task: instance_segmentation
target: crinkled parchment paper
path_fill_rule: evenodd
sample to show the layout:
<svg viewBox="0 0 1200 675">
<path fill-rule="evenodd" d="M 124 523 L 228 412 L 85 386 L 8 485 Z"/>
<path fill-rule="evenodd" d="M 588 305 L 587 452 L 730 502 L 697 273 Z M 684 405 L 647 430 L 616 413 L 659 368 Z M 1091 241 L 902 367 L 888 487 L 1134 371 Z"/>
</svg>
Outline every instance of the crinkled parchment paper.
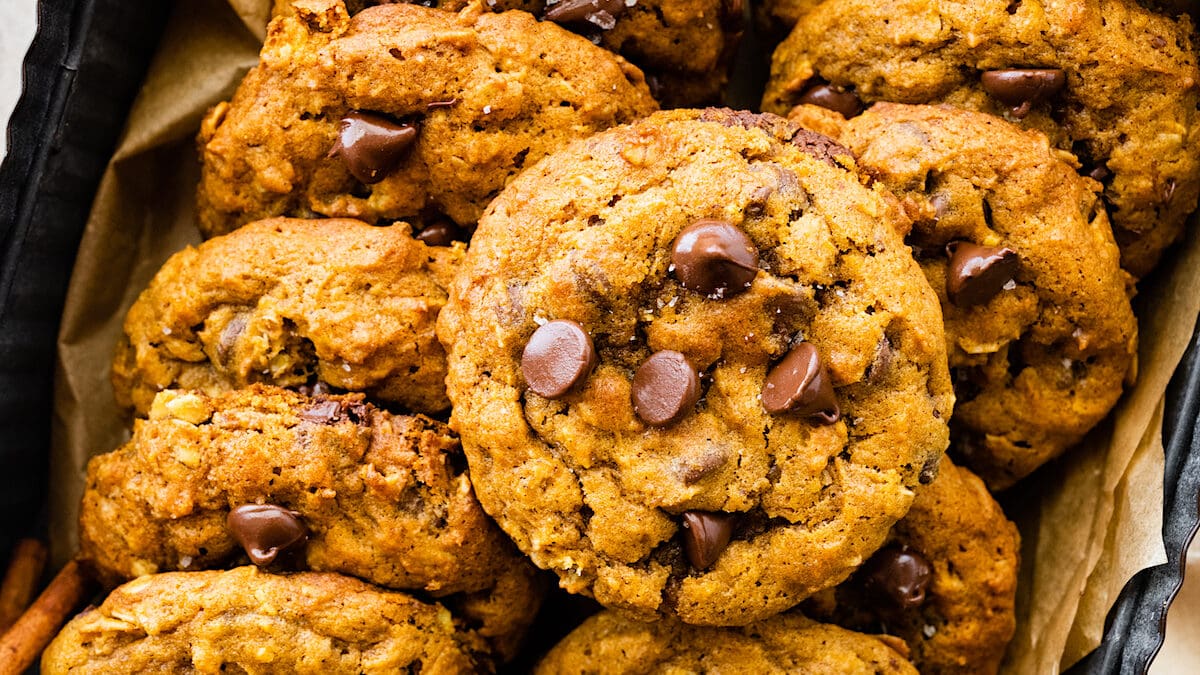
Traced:
<svg viewBox="0 0 1200 675">
<path fill-rule="evenodd" d="M 177 6 L 117 150 L 99 188 L 77 258 L 60 333 L 53 444 L 51 499 L 54 556 L 61 563 L 76 550 L 76 514 L 87 457 L 114 449 L 129 436 L 114 404 L 108 379 L 110 358 L 127 308 L 168 255 L 199 239 L 194 222 L 194 194 L 198 173 L 194 137 L 204 110 L 229 96 L 245 71 L 255 63 L 271 0 L 181 0 Z M 1161 434 L 1163 392 L 1191 336 L 1200 307 L 1200 237 L 1195 226 L 1166 269 L 1140 288 L 1140 373 L 1136 386 L 1127 392 L 1112 417 L 1079 448 L 1034 476 L 1003 501 L 1021 505 L 1021 513 L 1013 512 L 1024 537 L 1018 632 L 1009 651 L 1008 672 L 1049 674 L 1076 661 L 1099 643 L 1106 613 L 1125 582 L 1142 568 L 1165 562 L 1161 537 L 1163 456 Z"/>
</svg>

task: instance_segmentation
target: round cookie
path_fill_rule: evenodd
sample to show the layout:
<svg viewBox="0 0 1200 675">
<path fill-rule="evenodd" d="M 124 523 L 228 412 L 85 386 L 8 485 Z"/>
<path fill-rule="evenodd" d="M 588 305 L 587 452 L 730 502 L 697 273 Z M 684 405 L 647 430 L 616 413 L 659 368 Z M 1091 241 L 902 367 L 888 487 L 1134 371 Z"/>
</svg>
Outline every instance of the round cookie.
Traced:
<svg viewBox="0 0 1200 675">
<path fill-rule="evenodd" d="M 1019 563 L 1019 534 L 977 476 L 943 458 L 936 480 L 920 488 L 909 512 L 894 528 L 889 542 L 847 582 L 806 602 L 801 609 L 810 616 L 856 630 L 883 631 L 905 640 L 916 668 L 924 674 L 957 673 L 996 674 L 1015 628 L 1015 596 Z"/>
<path fill-rule="evenodd" d="M 690 626 L 673 621 L 646 623 L 631 621 L 610 610 L 592 617 L 566 637 L 545 656 L 534 671 L 538 675 L 589 673 L 613 675 L 720 672 L 743 673 L 796 673 L 842 675 L 916 674 L 917 670 L 907 661 L 903 645 L 884 636 L 871 636 L 815 622 L 795 614 L 776 616 L 742 628 L 718 628 Z"/>
<path fill-rule="evenodd" d="M 882 543 L 890 526 L 906 512 L 921 475 L 930 480 L 947 442 L 952 399 L 937 299 L 900 237 L 906 221 L 883 191 L 865 188 L 846 149 L 775 116 L 714 109 L 664 112 L 579 142 L 523 173 L 488 209 L 437 325 L 449 354 L 448 392 L 480 502 L 538 566 L 557 572 L 562 586 L 644 619 L 671 614 L 695 624 L 740 625 L 783 611 L 815 591 L 841 581 Z"/>
<path fill-rule="evenodd" d="M 622 59 L 551 22 L 540 22 L 523 12 L 490 13 L 474 6 L 457 15 L 408 3 L 371 7 L 350 18 L 340 0 L 310 0 L 271 22 L 259 65 L 250 71 L 229 103 L 217 104 L 203 120 L 200 135 L 202 175 L 198 193 L 199 226 L 206 236 L 221 235 L 251 221 L 279 215 L 359 218 L 372 224 L 400 219 L 430 226 L 448 219 L 461 226 L 472 226 L 488 203 L 517 172 L 571 140 L 645 115 L 657 108 L 639 71 Z"/>
<path fill-rule="evenodd" d="M 624 57 L 643 70 L 654 97 L 665 107 L 694 107 L 719 102 L 729 74 L 729 65 L 742 32 L 744 0 L 558 0 L 548 3 L 543 0 L 488 0 L 486 7 L 494 11 L 523 10 L 543 20 L 557 23 Z M 426 0 L 420 4 L 458 12 L 470 4 L 470 0 Z M 346 3 L 352 13 L 383 2 L 360 1 Z M 275 0 L 275 14 L 290 11 L 291 0 Z"/>
<path fill-rule="evenodd" d="M 485 644 L 473 632 L 457 624 L 444 608 L 332 573 L 267 574 L 250 566 L 226 571 L 171 573 L 142 577 L 115 589 L 100 606 L 87 609 L 68 623 L 44 652 L 41 662 L 41 673 L 268 672 L 344 674 L 412 672 L 450 674 L 478 672 L 488 663 Z"/>
<path fill-rule="evenodd" d="M 1053 146 L 1079 156 L 1082 172 L 1102 182 L 1124 268 L 1140 278 L 1149 272 L 1165 248 L 1180 236 L 1200 192 L 1200 76 L 1191 20 L 1159 15 L 1128 0 L 1077 0 L 1055 3 L 1038 0 L 930 3 L 926 0 L 829 0 L 807 12 L 775 54 L 762 109 L 783 114 L 804 100 L 815 87 L 830 86 L 868 102 L 943 103 L 996 114 L 1047 135 Z"/>
<path fill-rule="evenodd" d="M 954 451 L 995 490 L 1005 488 L 1075 444 L 1106 415 L 1121 395 L 1123 383 L 1134 374 L 1137 326 L 1127 295 L 1126 279 L 1094 181 L 1079 176 L 1039 132 L 1022 130 L 996 116 L 953 108 L 880 103 L 845 123 L 839 139 L 858 156 L 859 165 L 897 195 L 915 222 L 908 240 L 942 302 L 948 351 L 957 400 L 951 424 Z"/>
<path fill-rule="evenodd" d="M 368 393 L 375 399 L 431 415 L 450 407 L 444 391 L 445 353 L 435 335 L 435 319 L 446 299 L 445 290 L 465 250 L 461 243 L 434 247 L 411 238 L 407 224 L 376 228 L 354 220 L 294 220 L 281 218 L 261 221 L 171 256 L 128 312 L 111 371 L 117 403 L 144 417 L 158 391 L 171 388 L 194 389 L 214 394 L 261 382 L 287 387 L 324 385 Z"/>
<path fill-rule="evenodd" d="M 196 392 L 164 391 L 156 398 L 148 420 L 135 420 L 132 440 L 116 450 L 90 460 L 80 516 L 80 552 L 106 584 L 161 571 L 210 569 L 238 561 L 244 551 L 255 564 L 346 573 L 389 588 L 421 590 L 441 599 L 454 610 L 477 606 L 483 616 L 462 612 L 486 623 L 479 631 L 508 656 L 537 610 L 540 594 L 532 569 L 483 511 L 473 493 L 457 440 L 446 426 L 427 417 L 393 415 L 363 402 L 362 394 L 310 397 L 278 388 L 258 385 L 212 397 Z"/>
</svg>

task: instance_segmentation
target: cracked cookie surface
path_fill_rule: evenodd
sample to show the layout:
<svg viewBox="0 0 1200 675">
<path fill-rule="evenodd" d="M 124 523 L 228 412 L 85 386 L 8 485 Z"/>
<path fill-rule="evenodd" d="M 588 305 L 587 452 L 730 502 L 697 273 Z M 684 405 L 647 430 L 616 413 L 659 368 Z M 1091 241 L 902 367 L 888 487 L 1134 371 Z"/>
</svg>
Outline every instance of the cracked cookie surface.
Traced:
<svg viewBox="0 0 1200 675">
<path fill-rule="evenodd" d="M 830 140 L 770 115 L 714 109 L 665 112 L 574 144 L 520 176 L 485 215 L 437 327 L 449 353 L 448 391 L 480 501 L 536 564 L 559 574 L 561 586 L 645 619 L 670 614 L 696 624 L 741 625 L 779 612 L 819 589 L 837 584 L 881 544 L 887 531 L 907 510 L 919 479 L 930 480 L 947 442 L 952 397 L 937 300 L 901 239 L 907 221 L 884 193 L 864 187 L 848 152 Z"/>
<path fill-rule="evenodd" d="M 457 440 L 446 426 L 427 417 L 393 415 L 364 402 L 361 394 L 310 397 L 278 388 L 258 385 L 212 397 L 197 392 L 165 391 L 156 398 L 148 419 L 135 421 L 132 439 L 120 448 L 90 460 L 80 516 L 81 554 L 107 584 L 159 571 L 211 569 L 241 560 L 240 530 L 229 521 L 230 512 L 244 505 L 267 505 L 293 514 L 308 535 L 295 549 L 295 563 L 306 569 L 346 573 L 389 588 L 418 590 L 443 599 L 453 609 L 475 605 L 494 623 L 479 631 L 507 650 L 537 611 L 539 594 L 532 569 L 483 511 L 475 497 Z"/>
<path fill-rule="evenodd" d="M 143 577 L 115 589 L 99 607 L 88 608 L 69 622 L 42 655 L 42 673 L 239 672 L 344 673 L 349 674 L 415 672 L 454 675 L 479 671 L 486 658 L 486 647 L 476 634 L 457 625 L 445 608 L 335 574 L 321 573 L 269 574 L 248 566 L 227 571 L 168 573 Z"/>
<path fill-rule="evenodd" d="M 376 228 L 351 219 L 299 220 L 279 218 L 262 221 L 173 255 L 127 313 L 111 371 L 117 403 L 144 417 L 158 391 L 170 388 L 197 389 L 213 394 L 260 382 L 293 388 L 325 384 L 342 390 L 365 391 L 377 400 L 433 415 L 450 407 L 444 391 L 445 353 L 435 335 L 435 319 L 447 296 L 445 289 L 464 253 L 463 245 L 429 246 L 412 238 L 405 223 Z"/>
<path fill-rule="evenodd" d="M 1192 22 L 1188 18 L 1159 15 L 1128 0 L 1013 1 L 957 2 L 946 0 L 829 0 L 807 12 L 774 55 L 763 109 L 784 115 L 814 87 L 826 83 L 848 91 L 867 102 L 944 103 L 994 114 L 1047 134 L 1053 146 L 1079 156 L 1081 171 L 1102 181 L 1123 268 L 1140 278 L 1149 272 L 1165 249 L 1180 236 L 1200 194 L 1200 76 Z"/>
<path fill-rule="evenodd" d="M 897 195 L 915 222 L 908 240 L 941 301 L 957 402 L 951 424 L 953 451 L 994 489 L 1005 488 L 1073 445 L 1105 417 L 1121 395 L 1124 382 L 1134 374 L 1137 326 L 1127 295 L 1127 282 L 1094 181 L 1079 176 L 1037 131 L 1024 131 L 994 116 L 942 106 L 915 106 L 881 103 L 847 122 L 826 113 L 841 129 L 838 139 L 855 153 L 861 166 Z M 994 261 L 996 270 L 1008 263 L 1012 268 L 989 283 L 984 268 L 1000 249 L 1013 253 L 1016 262 Z M 809 108 L 796 111 L 809 120 L 822 111 Z M 985 294 L 970 294 L 971 283 Z"/>
<path fill-rule="evenodd" d="M 874 631 L 883 629 L 907 642 L 913 663 L 922 674 L 996 673 L 1015 629 L 1015 604 L 1020 542 L 1017 528 L 1006 516 L 978 477 L 944 459 L 937 478 L 930 484 L 919 487 L 910 512 L 894 526 L 889 542 L 849 581 L 806 602 L 800 609 L 810 616 L 855 630 Z M 886 594 L 900 586 L 895 580 L 907 578 L 905 566 L 913 564 L 892 553 L 904 546 L 927 565 L 922 602 L 896 603 Z M 873 582 L 892 587 L 885 590 L 871 586 Z"/>
<path fill-rule="evenodd" d="M 197 198 L 200 228 L 206 236 L 223 234 L 251 221 L 279 215 L 359 218 L 373 224 L 399 219 L 425 225 L 448 219 L 461 226 L 472 226 L 488 203 L 517 172 L 571 140 L 643 116 L 657 108 L 640 71 L 621 58 L 550 22 L 538 22 L 525 12 L 490 13 L 476 7 L 457 14 L 403 3 L 368 8 L 351 18 L 339 0 L 297 2 L 296 12 L 271 22 L 259 65 L 250 71 L 229 103 L 218 104 L 203 121 L 200 134 L 202 176 Z"/>
<path fill-rule="evenodd" d="M 742 628 L 719 628 L 690 626 L 670 620 L 649 624 L 631 621 L 611 611 L 605 611 L 589 619 L 555 646 L 537 666 L 535 673 L 542 675 L 561 673 L 594 673 L 606 675 L 632 675 L 640 673 L 723 672 L 753 673 L 796 672 L 829 675 L 917 674 L 917 670 L 905 657 L 903 643 L 897 644 L 887 637 L 867 635 L 816 622 L 795 614 L 772 617 Z"/>
</svg>

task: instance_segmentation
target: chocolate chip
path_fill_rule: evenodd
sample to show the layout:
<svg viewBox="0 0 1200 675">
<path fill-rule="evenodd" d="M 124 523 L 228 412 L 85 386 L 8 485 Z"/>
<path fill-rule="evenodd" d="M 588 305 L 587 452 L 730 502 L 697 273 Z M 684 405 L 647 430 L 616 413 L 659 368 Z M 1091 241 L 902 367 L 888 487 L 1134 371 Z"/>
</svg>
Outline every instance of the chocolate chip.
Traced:
<svg viewBox="0 0 1200 675">
<path fill-rule="evenodd" d="M 948 212 L 950 205 L 950 200 L 949 196 L 943 193 L 936 193 L 930 199 L 930 203 L 934 209 L 934 213 L 933 224 L 938 224 L 943 216 Z"/>
<path fill-rule="evenodd" d="M 748 289 L 758 272 L 758 252 L 746 234 L 729 222 L 720 220 L 702 219 L 683 229 L 673 242 L 672 257 L 673 273 L 684 287 L 704 294 L 713 299 L 720 299 L 736 295 Z"/>
<path fill-rule="evenodd" d="M 426 105 L 427 110 L 431 110 L 441 108 L 448 108 L 457 104 L 458 100 L 456 97 L 451 99 L 428 102 Z"/>
<path fill-rule="evenodd" d="M 722 448 L 711 446 L 687 456 L 677 458 L 673 465 L 674 472 L 682 481 L 686 485 L 694 485 L 724 466 L 728 459 L 728 453 Z"/>
<path fill-rule="evenodd" d="M 853 160 L 853 154 L 846 148 L 827 136 L 807 130 L 801 129 L 791 138 L 790 143 L 816 159 L 823 161 L 832 166 L 840 167 L 837 158 L 844 157 Z"/>
<path fill-rule="evenodd" d="M 840 420 L 840 409 L 827 369 L 821 361 L 816 345 L 806 342 L 801 342 L 790 350 L 786 356 L 769 371 L 761 393 L 762 404 L 769 413 L 776 414 L 794 412 L 813 419 L 822 424 L 832 424 Z"/>
<path fill-rule="evenodd" d="M 248 314 L 244 313 L 239 313 L 232 318 L 222 329 L 219 336 L 217 347 L 217 354 L 220 361 L 225 365 L 229 365 L 228 360 L 231 355 L 238 340 L 244 331 L 248 321 Z"/>
<path fill-rule="evenodd" d="M 634 376 L 632 386 L 633 409 L 640 419 L 653 426 L 666 426 L 677 422 L 691 410 L 700 398 L 700 386 L 698 374 L 683 354 L 668 349 L 654 353 L 639 367 Z"/>
<path fill-rule="evenodd" d="M 683 524 L 682 533 L 685 552 L 693 568 L 697 570 L 707 569 L 715 563 L 729 543 L 736 518 L 735 514 L 716 512 L 688 511 L 682 514 Z"/>
<path fill-rule="evenodd" d="M 1154 48 L 1158 49 L 1162 49 L 1168 44 L 1166 40 L 1160 36 L 1155 35 L 1151 40 L 1151 44 Z"/>
<path fill-rule="evenodd" d="M 275 505 L 246 504 L 233 509 L 227 517 L 227 526 L 254 564 L 260 566 L 270 565 L 283 555 L 296 552 L 308 539 L 307 529 L 296 512 Z"/>
<path fill-rule="evenodd" d="M 890 368 L 894 359 L 895 351 L 889 338 L 885 334 L 878 343 L 875 357 L 872 362 L 867 368 L 865 376 L 868 382 L 878 382 Z"/>
<path fill-rule="evenodd" d="M 921 485 L 927 485 L 933 482 L 938 474 L 941 455 L 936 455 L 927 460 L 921 469 L 918 476 L 918 480 Z M 934 417 L 940 419 L 941 415 L 936 409 L 934 412 Z"/>
<path fill-rule="evenodd" d="M 530 390 L 542 397 L 552 399 L 562 397 L 573 387 L 585 380 L 597 363 L 597 359 L 591 338 L 579 323 L 568 320 L 554 320 L 543 325 L 536 330 L 525 347 L 521 361 L 522 372 Z"/>
<path fill-rule="evenodd" d="M 455 241 L 460 239 L 461 235 L 460 230 L 454 224 L 444 221 L 439 221 L 424 228 L 413 237 L 429 246 L 449 246 Z"/>
<path fill-rule="evenodd" d="M 317 402 L 309 408 L 301 411 L 298 415 L 301 419 L 318 424 L 332 424 L 339 420 L 342 416 L 342 409 L 340 404 L 334 400 L 323 400 Z"/>
<path fill-rule="evenodd" d="M 948 243 L 946 250 L 950 258 L 946 276 L 946 289 L 951 302 L 958 306 L 967 307 L 986 303 L 1001 291 L 1014 277 L 1020 266 L 1020 259 L 1016 252 L 1006 247 L 979 246 L 964 240 Z"/>
<path fill-rule="evenodd" d="M 932 567 L 927 559 L 920 553 L 906 545 L 890 545 L 877 552 L 863 567 L 864 588 L 872 595 L 887 609 L 913 609 L 922 605 L 925 600 L 926 591 L 932 578 Z"/>
<path fill-rule="evenodd" d="M 862 101 L 852 92 L 847 91 L 843 88 L 827 83 L 818 83 L 804 91 L 797 103 L 816 105 L 836 112 L 848 119 L 856 116 L 862 112 L 863 106 Z"/>
<path fill-rule="evenodd" d="M 1173 198 L 1177 185 L 1175 178 L 1168 178 L 1164 185 L 1162 193 L 1162 199 L 1163 203 L 1169 205 Z"/>
<path fill-rule="evenodd" d="M 351 111 L 340 121 L 338 139 L 329 153 L 329 157 L 340 156 L 350 173 L 361 182 L 369 184 L 383 180 L 415 142 L 418 128 L 411 124 L 399 124 L 379 115 Z"/>
<path fill-rule="evenodd" d="M 1100 163 L 1088 170 L 1086 175 L 1096 181 L 1102 182 L 1111 176 L 1111 172 L 1104 163 Z"/>
<path fill-rule="evenodd" d="M 769 199 L 776 189 L 772 186 L 760 186 L 754 190 L 746 207 L 745 212 L 747 217 L 756 218 L 762 217 L 766 212 L 766 206 Z"/>
<path fill-rule="evenodd" d="M 1012 115 L 1019 119 L 1025 117 L 1034 105 L 1052 97 L 1063 89 L 1066 83 L 1066 75 L 1062 69 L 1005 69 L 984 72 L 981 77 L 981 83 L 985 91 L 1012 108 Z"/>
<path fill-rule="evenodd" d="M 546 7 L 542 15 L 544 19 L 558 23 L 570 23 L 589 22 L 604 30 L 608 30 L 615 26 L 616 18 L 623 14 L 627 8 L 624 0 L 561 0 Z"/>
</svg>

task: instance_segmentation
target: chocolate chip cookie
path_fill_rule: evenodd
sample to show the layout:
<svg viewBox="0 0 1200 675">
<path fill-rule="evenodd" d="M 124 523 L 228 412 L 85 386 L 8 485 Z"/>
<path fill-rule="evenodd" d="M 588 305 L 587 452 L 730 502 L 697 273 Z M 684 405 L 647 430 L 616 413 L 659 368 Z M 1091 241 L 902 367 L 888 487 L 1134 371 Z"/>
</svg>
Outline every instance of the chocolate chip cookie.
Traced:
<svg viewBox="0 0 1200 675">
<path fill-rule="evenodd" d="M 68 623 L 42 656 L 42 673 L 246 672 L 335 673 L 350 674 L 412 672 L 454 674 L 480 672 L 488 662 L 485 644 L 478 636 L 455 621 L 445 608 L 335 574 L 322 573 L 268 574 L 250 566 L 227 571 L 171 573 L 141 577 L 118 588 L 98 607 L 89 608 Z"/>
<path fill-rule="evenodd" d="M 627 59 L 643 70 L 654 97 L 666 107 L 692 107 L 719 102 L 728 77 L 729 64 L 742 32 L 744 1 L 740 0 L 551 0 L 487 0 L 485 6 L 494 11 L 523 10 L 543 20 L 556 23 Z M 451 11 L 459 11 L 471 4 L 471 0 L 425 0 L 418 3 Z M 359 0 L 346 3 L 352 13 L 381 2 Z M 291 0 L 275 0 L 275 14 L 291 11 Z"/>
<path fill-rule="evenodd" d="M 1179 237 L 1200 193 L 1200 72 L 1191 20 L 1157 14 L 1129 0 L 1046 2 L 1042 0 L 989 0 L 969 3 L 929 2 L 925 0 L 828 0 L 805 14 L 773 57 L 771 78 L 762 109 L 784 114 L 820 87 L 831 87 L 867 102 L 945 103 L 994 114 L 1046 134 L 1053 146 L 1078 156 L 1081 172 L 1101 182 L 1125 269 L 1138 278 L 1148 273 L 1168 246 Z"/>
<path fill-rule="evenodd" d="M 351 219 L 299 220 L 278 218 L 255 223 L 172 256 L 129 310 L 111 371 L 117 403 L 144 416 L 158 391 L 170 388 L 198 389 L 213 394 L 261 382 L 287 387 L 330 387 L 369 393 L 375 399 L 431 415 L 450 407 L 444 391 L 445 354 L 435 335 L 435 319 L 446 299 L 445 288 L 464 254 L 464 245 L 432 246 L 414 239 L 405 223 L 376 228 Z"/>
<path fill-rule="evenodd" d="M 631 621 L 614 612 L 606 611 L 592 617 L 555 646 L 538 665 L 535 671 L 538 675 L 570 673 L 594 673 L 608 675 L 652 673 L 721 672 L 752 673 L 804 673 L 838 675 L 870 675 L 918 672 L 906 658 L 903 642 L 885 636 L 871 636 L 815 622 L 795 614 L 781 615 L 741 628 L 697 627 L 666 620 L 652 623 Z"/>
<path fill-rule="evenodd" d="M 1123 382 L 1133 374 L 1137 326 L 1127 295 L 1126 279 L 1094 181 L 1078 175 L 1039 131 L 1024 131 L 993 115 L 952 108 L 880 103 L 846 123 L 838 139 L 857 155 L 860 165 L 898 195 L 915 222 L 908 240 L 941 300 L 957 403 L 951 426 L 955 452 L 994 489 L 1005 488 L 1076 443 L 1109 412 L 1121 394 Z"/>
<path fill-rule="evenodd" d="M 820 589 L 840 582 L 884 541 L 888 528 L 906 512 L 920 476 L 931 478 L 948 438 L 952 399 L 937 299 L 901 238 L 907 222 L 888 194 L 865 187 L 848 151 L 825 136 L 807 132 L 776 116 L 711 109 L 664 112 L 572 145 L 517 177 L 486 213 L 437 325 L 450 357 L 447 389 L 481 503 L 537 565 L 557 572 L 562 586 L 644 619 L 673 615 L 695 624 L 742 625 L 780 612 Z"/>
<path fill-rule="evenodd" d="M 1015 628 L 1014 604 L 1019 562 L 1019 534 L 978 477 L 944 459 L 935 482 L 919 487 L 910 512 L 894 528 L 888 544 L 874 555 L 849 581 L 806 602 L 801 608 L 808 615 L 856 630 L 885 631 L 907 641 L 913 663 L 921 673 L 996 673 Z"/>
<path fill-rule="evenodd" d="M 205 236 L 221 235 L 251 221 L 278 215 L 352 217 L 374 224 L 400 219 L 428 226 L 446 222 L 471 227 L 487 204 L 515 173 L 571 140 L 645 115 L 657 108 L 638 68 L 551 22 L 538 22 L 525 12 L 490 13 L 475 5 L 457 14 L 403 3 L 368 8 L 350 18 L 340 0 L 307 0 L 271 23 L 258 66 L 250 71 L 229 103 L 217 104 L 204 119 L 200 134 L 202 177 L 198 195 L 199 224 Z"/>
<path fill-rule="evenodd" d="M 239 562 L 243 554 L 256 564 L 273 568 L 342 572 L 390 588 L 418 590 L 443 599 L 454 610 L 464 603 L 485 608 L 494 588 L 504 595 L 495 602 L 512 610 L 485 614 L 493 622 L 480 632 L 509 647 L 536 613 L 539 597 L 533 570 L 483 511 L 475 497 L 457 439 L 445 425 L 426 417 L 393 415 L 364 402 L 361 394 L 311 397 L 274 387 L 258 385 L 212 397 L 196 392 L 168 390 L 157 395 L 147 420 L 136 420 L 132 439 L 118 450 L 91 459 L 80 514 L 81 553 L 107 584 L 160 571 L 209 569 Z"/>
</svg>

